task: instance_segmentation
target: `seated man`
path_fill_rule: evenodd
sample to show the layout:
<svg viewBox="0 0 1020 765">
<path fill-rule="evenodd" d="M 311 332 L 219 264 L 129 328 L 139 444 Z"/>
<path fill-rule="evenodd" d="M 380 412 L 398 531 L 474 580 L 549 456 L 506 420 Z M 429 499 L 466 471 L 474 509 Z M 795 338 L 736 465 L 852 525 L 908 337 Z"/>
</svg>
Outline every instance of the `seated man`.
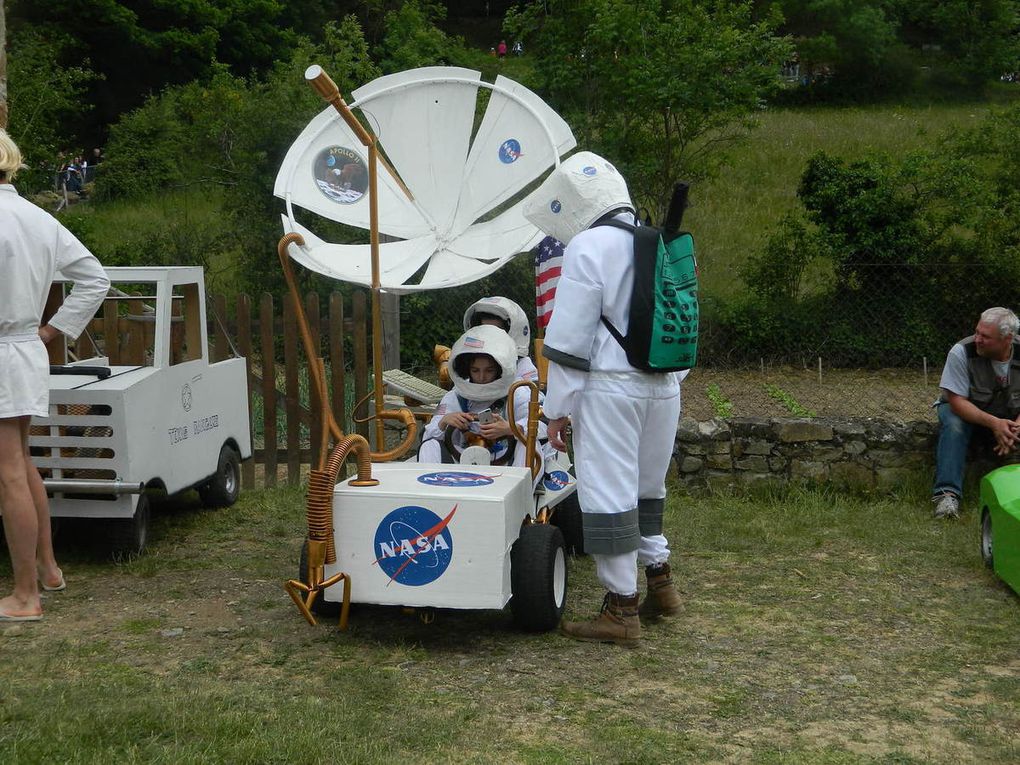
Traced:
<svg viewBox="0 0 1020 765">
<path fill-rule="evenodd" d="M 935 518 L 958 518 L 966 454 L 974 425 L 988 430 L 978 432 L 994 439 L 994 452 L 1003 457 L 1020 442 L 1020 343 L 1017 337 L 1018 317 L 1008 309 L 995 306 L 983 312 L 973 335 L 958 342 L 950 349 L 940 382 L 941 394 L 937 407 L 940 425 L 936 454 L 936 474 L 933 492 Z"/>
</svg>

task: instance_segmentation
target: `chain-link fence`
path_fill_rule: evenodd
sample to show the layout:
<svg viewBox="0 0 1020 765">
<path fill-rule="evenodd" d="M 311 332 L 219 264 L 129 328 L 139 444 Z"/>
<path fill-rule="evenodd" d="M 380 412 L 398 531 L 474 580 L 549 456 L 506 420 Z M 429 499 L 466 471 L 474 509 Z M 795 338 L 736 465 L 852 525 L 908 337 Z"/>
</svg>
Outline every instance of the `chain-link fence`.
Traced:
<svg viewBox="0 0 1020 765">
<path fill-rule="evenodd" d="M 946 354 L 951 344 L 972 332 L 982 310 L 994 305 L 1011 306 L 1016 287 L 991 269 L 963 264 L 935 265 L 884 264 L 858 268 L 856 273 L 844 277 L 845 286 L 797 298 L 767 302 L 702 293 L 698 365 L 685 380 L 683 390 L 685 413 L 698 419 L 725 416 L 774 417 L 868 417 L 899 421 L 930 419 Z M 523 255 L 487 279 L 463 287 L 405 296 L 400 300 L 401 367 L 422 378 L 436 380 L 431 351 L 435 344 L 452 345 L 461 332 L 464 310 L 482 296 L 501 295 L 517 301 L 530 317 L 535 335 L 534 263 Z"/>
</svg>

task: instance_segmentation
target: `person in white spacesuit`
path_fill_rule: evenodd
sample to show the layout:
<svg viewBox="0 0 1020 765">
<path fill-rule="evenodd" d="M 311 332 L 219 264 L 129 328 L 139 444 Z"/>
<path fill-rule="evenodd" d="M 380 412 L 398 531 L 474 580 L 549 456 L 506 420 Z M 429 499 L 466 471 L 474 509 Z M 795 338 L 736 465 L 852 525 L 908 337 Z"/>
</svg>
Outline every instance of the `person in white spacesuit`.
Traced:
<svg viewBox="0 0 1020 765">
<path fill-rule="evenodd" d="M 538 370 L 530 356 L 530 325 L 526 313 L 516 302 L 501 296 L 483 297 L 471 305 L 464 313 L 464 331 L 481 324 L 489 324 L 500 327 L 506 331 L 516 344 L 518 359 L 516 369 L 516 378 L 524 380 L 538 382 Z"/>
<path fill-rule="evenodd" d="M 530 197 L 523 213 L 536 227 L 566 244 L 555 309 L 546 332 L 543 352 L 550 362 L 544 410 L 551 445 L 565 451 L 564 430 L 571 423 L 585 546 L 595 561 L 598 578 L 607 591 L 601 612 L 592 622 L 564 623 L 561 631 L 575 639 L 612 642 L 629 647 L 637 645 L 642 632 L 639 614 L 652 618 L 677 615 L 682 607 L 667 564 L 670 552 L 662 527 L 666 475 L 673 450 L 680 412 L 680 379 L 677 374 L 642 372 L 629 365 L 625 351 L 600 320 L 603 316 L 626 335 L 633 278 L 634 234 L 614 227 L 591 227 L 602 219 L 616 217 L 635 223 L 634 209 L 624 178 L 606 159 L 583 151 L 565 160 Z M 645 601 L 639 604 L 637 565 L 644 565 L 649 589 Z"/>
<path fill-rule="evenodd" d="M 49 361 L 45 345 L 61 333 L 76 339 L 106 296 L 110 283 L 97 259 L 52 216 L 20 197 L 11 182 L 22 164 L 20 151 L 4 130 L 0 130 L 0 275 L 0 407 L 0 508 L 14 576 L 13 594 L 0 600 L 0 621 L 40 621 L 43 612 L 38 587 L 51 592 L 64 589 L 66 581 L 53 553 L 48 502 L 42 479 L 29 458 L 28 436 L 31 417 L 49 415 Z M 44 326 L 40 326 L 49 288 L 58 271 L 74 282 L 74 288 L 57 313 Z"/>
<path fill-rule="evenodd" d="M 516 379 L 517 348 L 511 337 L 501 328 L 484 324 L 471 328 L 458 339 L 452 349 L 449 368 L 454 388 L 443 397 L 433 417 L 424 430 L 418 454 L 418 462 L 444 463 L 457 462 L 461 453 L 474 446 L 473 454 L 489 464 L 508 457 L 510 449 L 514 450 L 511 465 L 524 466 L 526 446 L 514 438 L 507 420 L 508 411 L 522 431 L 526 433 L 530 393 L 528 387 L 520 387 L 515 394 L 512 409 L 506 400 L 511 386 Z M 487 448 L 470 442 L 482 437 L 491 443 L 487 458 L 476 450 Z M 544 424 L 539 426 L 539 438 L 545 440 Z M 543 447 L 538 445 L 538 454 L 543 455 Z M 447 446 L 448 435 L 453 452 Z"/>
</svg>

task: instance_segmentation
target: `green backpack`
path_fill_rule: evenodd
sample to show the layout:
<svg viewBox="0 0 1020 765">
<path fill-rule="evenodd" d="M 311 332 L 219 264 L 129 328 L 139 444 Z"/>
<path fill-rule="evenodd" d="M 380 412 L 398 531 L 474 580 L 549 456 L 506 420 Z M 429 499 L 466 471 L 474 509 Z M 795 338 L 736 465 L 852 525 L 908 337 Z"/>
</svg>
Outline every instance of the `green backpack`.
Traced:
<svg viewBox="0 0 1020 765">
<path fill-rule="evenodd" d="M 637 369 L 652 372 L 672 372 L 694 368 L 696 361 L 699 317 L 697 270 L 693 238 L 690 233 L 678 231 L 686 201 L 687 185 L 678 183 L 664 225 L 660 228 L 649 226 L 638 226 L 614 219 L 600 221 L 594 226 L 610 226 L 630 231 L 634 234 L 634 278 L 626 337 L 603 315 L 602 322 L 625 350 L 629 363 Z"/>
</svg>

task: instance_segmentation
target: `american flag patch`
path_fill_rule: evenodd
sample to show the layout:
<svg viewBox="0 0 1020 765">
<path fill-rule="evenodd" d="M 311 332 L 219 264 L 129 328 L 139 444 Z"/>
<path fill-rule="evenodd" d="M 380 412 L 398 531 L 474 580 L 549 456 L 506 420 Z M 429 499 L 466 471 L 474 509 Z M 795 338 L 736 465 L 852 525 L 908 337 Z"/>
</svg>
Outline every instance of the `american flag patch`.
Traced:
<svg viewBox="0 0 1020 765">
<path fill-rule="evenodd" d="M 539 244 L 535 251 L 535 271 L 536 317 L 538 326 L 543 329 L 547 326 L 551 318 L 555 296 L 556 288 L 560 276 L 564 246 L 560 241 L 550 236 L 546 236 Z"/>
<path fill-rule="evenodd" d="M 484 348 L 484 342 L 476 338 L 467 335 L 464 339 L 464 347 L 469 348 L 473 348 L 477 349 Z"/>
</svg>

